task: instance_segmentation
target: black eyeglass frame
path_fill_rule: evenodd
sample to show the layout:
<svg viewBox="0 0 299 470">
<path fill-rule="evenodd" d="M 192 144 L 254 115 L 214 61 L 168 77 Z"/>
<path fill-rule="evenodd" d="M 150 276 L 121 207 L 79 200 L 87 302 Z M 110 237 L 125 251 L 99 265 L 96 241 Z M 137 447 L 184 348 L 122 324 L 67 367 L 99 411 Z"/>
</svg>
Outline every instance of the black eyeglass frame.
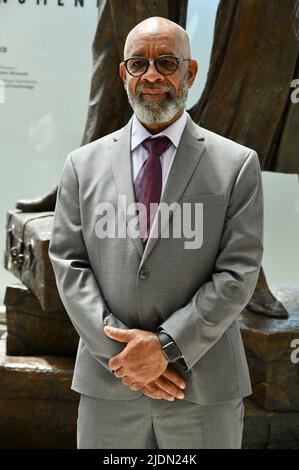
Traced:
<svg viewBox="0 0 299 470">
<path fill-rule="evenodd" d="M 134 56 L 127 59 L 121 62 L 121 64 L 124 64 L 128 73 L 132 76 L 136 78 L 136 77 L 140 77 L 146 73 L 147 73 L 149 67 L 151 62 L 154 62 L 156 70 L 162 75 L 167 76 L 174 74 L 177 70 L 180 62 L 186 61 L 190 61 L 192 59 L 190 58 L 181 58 L 174 56 L 167 54 L 169 55 L 162 55 L 154 59 L 148 59 L 144 57 L 138 56 Z M 146 69 L 143 73 L 139 75 L 135 75 L 131 73 L 128 69 L 127 64 L 131 59 L 142 59 L 146 61 L 147 61 Z M 156 61 L 160 59 L 163 58 L 171 58 L 176 60 L 176 67 L 174 71 L 169 73 L 165 73 L 161 72 L 157 66 Z"/>
</svg>

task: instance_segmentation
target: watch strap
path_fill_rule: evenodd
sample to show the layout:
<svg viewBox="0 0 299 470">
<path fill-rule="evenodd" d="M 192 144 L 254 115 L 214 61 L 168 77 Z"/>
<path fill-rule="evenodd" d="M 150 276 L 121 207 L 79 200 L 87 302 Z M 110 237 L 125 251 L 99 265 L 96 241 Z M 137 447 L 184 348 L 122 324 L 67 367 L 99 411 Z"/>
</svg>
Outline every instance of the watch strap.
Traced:
<svg viewBox="0 0 299 470">
<path fill-rule="evenodd" d="M 168 362 L 174 362 L 183 357 L 180 350 L 176 344 L 173 340 L 168 334 L 163 331 L 157 331 L 157 335 L 161 344 L 162 350 Z"/>
</svg>

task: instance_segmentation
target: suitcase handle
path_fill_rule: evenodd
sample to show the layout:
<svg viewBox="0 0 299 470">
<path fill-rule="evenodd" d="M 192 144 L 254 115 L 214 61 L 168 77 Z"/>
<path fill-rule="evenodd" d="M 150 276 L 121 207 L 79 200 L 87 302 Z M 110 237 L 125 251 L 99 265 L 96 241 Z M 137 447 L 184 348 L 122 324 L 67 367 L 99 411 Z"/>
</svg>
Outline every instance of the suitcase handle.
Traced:
<svg viewBox="0 0 299 470">
<path fill-rule="evenodd" d="M 33 220 L 37 220 L 41 218 L 49 217 L 49 214 L 44 214 L 37 217 L 32 217 L 25 221 L 23 226 L 22 233 L 22 237 L 19 246 L 12 246 L 13 240 L 13 235 L 14 225 L 8 230 L 9 246 L 11 246 L 10 250 L 10 254 L 12 258 L 13 263 L 17 264 L 19 269 L 21 270 L 23 264 L 24 264 L 26 257 L 24 254 L 25 245 L 24 240 L 25 234 L 25 230 L 28 223 Z M 32 245 L 29 243 L 28 248 L 30 254 L 30 258 L 29 263 L 32 264 Z"/>
</svg>

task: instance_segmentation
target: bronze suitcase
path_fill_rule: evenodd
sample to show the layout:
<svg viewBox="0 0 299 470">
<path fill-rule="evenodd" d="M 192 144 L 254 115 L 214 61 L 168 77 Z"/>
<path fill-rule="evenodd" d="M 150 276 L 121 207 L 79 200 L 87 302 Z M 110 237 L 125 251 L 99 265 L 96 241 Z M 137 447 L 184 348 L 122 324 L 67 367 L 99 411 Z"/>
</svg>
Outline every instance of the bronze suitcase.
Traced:
<svg viewBox="0 0 299 470">
<path fill-rule="evenodd" d="M 35 295 L 39 301 L 44 311 L 63 310 L 63 306 L 56 285 L 55 278 L 51 263 L 48 254 L 48 250 L 52 227 L 54 212 L 26 213 L 14 210 L 7 213 L 7 229 L 6 250 L 4 256 L 4 262 L 5 268 L 20 279 Z"/>
</svg>

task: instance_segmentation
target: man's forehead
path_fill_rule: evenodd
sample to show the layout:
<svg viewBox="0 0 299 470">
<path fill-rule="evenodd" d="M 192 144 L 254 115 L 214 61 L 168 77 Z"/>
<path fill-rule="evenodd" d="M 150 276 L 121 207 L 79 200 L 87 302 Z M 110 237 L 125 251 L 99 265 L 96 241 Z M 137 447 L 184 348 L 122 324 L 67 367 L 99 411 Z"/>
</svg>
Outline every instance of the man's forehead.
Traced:
<svg viewBox="0 0 299 470">
<path fill-rule="evenodd" d="M 172 37 L 167 34 L 163 33 L 141 33 L 131 38 L 127 41 L 126 48 L 126 53 L 132 55 L 142 55 L 146 54 L 148 50 L 153 46 L 158 54 L 175 54 L 179 53 L 180 45 L 183 46 L 183 41 L 176 37 L 177 38 Z"/>
</svg>

